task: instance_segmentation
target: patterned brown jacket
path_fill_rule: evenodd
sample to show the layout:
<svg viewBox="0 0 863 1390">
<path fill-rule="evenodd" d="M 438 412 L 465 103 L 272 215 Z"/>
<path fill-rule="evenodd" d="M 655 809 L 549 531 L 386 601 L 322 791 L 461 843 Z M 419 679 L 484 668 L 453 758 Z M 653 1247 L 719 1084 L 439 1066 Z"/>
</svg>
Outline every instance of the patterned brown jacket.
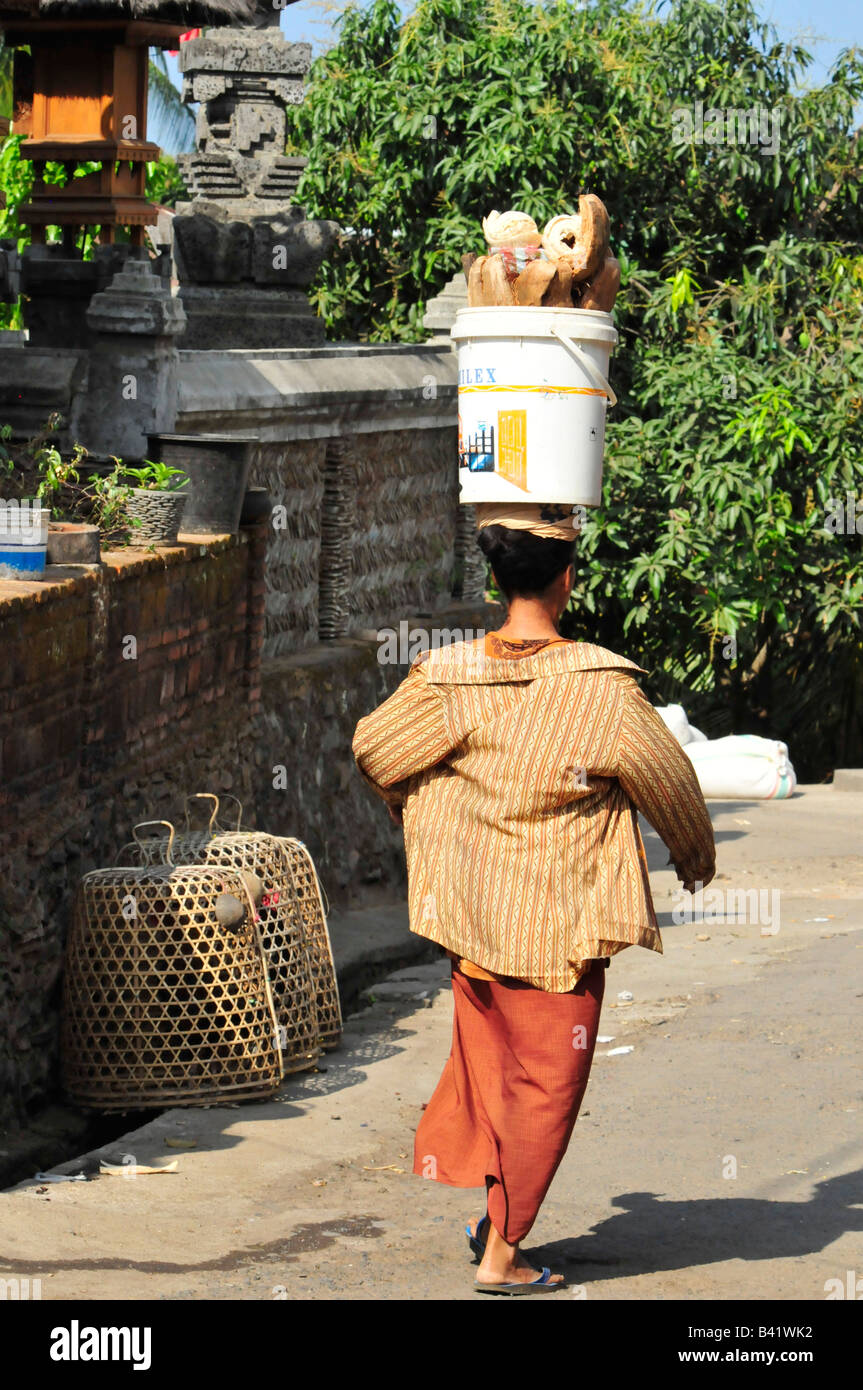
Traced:
<svg viewBox="0 0 863 1390">
<path fill-rule="evenodd" d="M 521 979 L 552 993 L 572 990 L 591 958 L 611 956 L 632 943 L 662 951 L 637 815 L 640 810 L 666 844 L 680 880 L 706 883 L 714 876 L 715 856 L 712 826 L 692 765 L 635 682 L 636 664 L 593 644 L 558 642 L 516 661 L 490 655 L 486 642 L 452 644 L 419 656 L 394 694 L 357 724 L 352 750 L 364 779 L 390 804 L 403 806 L 411 929 L 491 972 Z"/>
</svg>

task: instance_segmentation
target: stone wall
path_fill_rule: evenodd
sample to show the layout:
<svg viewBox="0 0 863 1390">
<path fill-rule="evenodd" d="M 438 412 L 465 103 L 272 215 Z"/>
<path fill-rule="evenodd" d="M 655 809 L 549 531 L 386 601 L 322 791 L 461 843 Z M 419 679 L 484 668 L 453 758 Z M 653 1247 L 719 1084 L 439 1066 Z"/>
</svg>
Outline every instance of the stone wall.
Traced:
<svg viewBox="0 0 863 1390">
<path fill-rule="evenodd" d="M 454 425 L 435 430 L 398 430 L 379 436 L 361 436 L 352 442 L 356 505 L 348 544 L 347 587 L 347 631 L 377 628 L 389 622 L 395 614 L 406 614 L 423 608 L 434 611 L 451 600 L 454 576 L 456 519 L 458 510 L 457 431 Z"/>
<path fill-rule="evenodd" d="M 257 438 L 250 481 L 269 490 L 276 512 L 267 555 L 266 658 L 281 658 L 323 639 L 361 634 L 411 612 L 449 603 L 457 564 L 458 499 L 455 356 L 449 345 L 331 345 L 313 350 L 181 351 L 179 432 L 249 434 Z"/>
<path fill-rule="evenodd" d="M 395 897 L 405 888 L 402 837 L 355 771 L 349 745 L 357 720 L 394 689 L 406 666 L 380 663 L 376 629 L 387 626 L 489 627 L 496 618 L 475 601 L 453 606 L 453 582 L 464 540 L 457 501 L 454 355 L 444 346 L 330 346 L 320 349 L 182 353 L 178 432 L 248 434 L 256 438 L 251 483 L 266 487 L 277 511 L 236 538 L 201 538 L 151 555 L 136 549 L 106 556 L 101 571 L 52 571 L 43 584 L 0 583 L 0 953 L 0 1119 L 25 1115 L 56 1086 L 62 953 L 76 882 L 89 869 L 111 865 L 138 820 L 182 817 L 185 798 L 198 791 L 236 794 L 246 807 L 245 824 L 306 840 L 332 906 L 339 908 Z M 44 350 L 45 388 L 38 408 L 66 411 L 77 394 L 74 356 Z"/>
<path fill-rule="evenodd" d="M 414 432 L 406 429 L 346 436 L 336 454 L 327 438 L 261 443 L 254 448 L 250 482 L 267 489 L 276 508 L 267 552 L 265 658 L 278 658 L 315 644 L 326 634 L 327 580 L 331 582 L 343 614 L 335 635 L 351 635 L 380 627 L 395 615 L 449 604 L 453 589 L 458 493 L 455 426 Z"/>
<path fill-rule="evenodd" d="M 319 637 L 319 592 L 326 442 L 323 438 L 278 443 L 265 442 L 255 446 L 249 483 L 267 488 L 275 505 L 285 508 L 273 518 L 278 525 L 270 528 L 266 572 L 266 614 L 265 649 L 268 657 L 284 656 L 317 642 Z"/>
</svg>

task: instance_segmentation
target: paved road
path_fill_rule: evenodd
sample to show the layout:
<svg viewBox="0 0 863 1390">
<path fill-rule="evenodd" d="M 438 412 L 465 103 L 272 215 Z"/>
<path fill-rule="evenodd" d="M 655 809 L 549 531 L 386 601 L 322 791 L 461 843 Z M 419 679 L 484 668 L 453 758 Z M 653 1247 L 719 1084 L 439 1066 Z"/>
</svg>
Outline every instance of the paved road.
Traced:
<svg viewBox="0 0 863 1390">
<path fill-rule="evenodd" d="M 629 949 L 611 963 L 599 1049 L 576 1135 L 526 1247 L 571 1280 L 563 1299 L 825 1299 L 825 1281 L 863 1275 L 863 1103 L 858 1062 L 863 970 L 863 869 L 858 855 L 861 796 L 812 787 L 789 803 L 713 803 L 723 888 L 779 889 L 781 920 L 753 924 L 739 911 L 715 921 L 672 923 L 673 880 L 654 836 L 648 841 L 654 891 L 664 930 L 665 956 Z M 154 1299 L 476 1299 L 462 1226 L 467 1215 L 480 1214 L 482 1195 L 443 1187 L 410 1175 L 412 1132 L 449 1050 L 451 1003 L 446 962 L 409 967 L 372 991 L 374 1003 L 349 1021 L 344 1046 L 313 1073 L 287 1082 L 278 1100 L 265 1105 L 169 1112 L 107 1151 L 114 1160 L 131 1151 L 140 1163 L 180 1158 L 179 1175 L 59 1185 L 42 1192 L 31 1182 L 0 1198 L 0 1273 L 42 1277 L 44 1297 Z M 196 1149 L 181 1152 L 164 1144 L 168 1136 L 195 1141 Z"/>
</svg>

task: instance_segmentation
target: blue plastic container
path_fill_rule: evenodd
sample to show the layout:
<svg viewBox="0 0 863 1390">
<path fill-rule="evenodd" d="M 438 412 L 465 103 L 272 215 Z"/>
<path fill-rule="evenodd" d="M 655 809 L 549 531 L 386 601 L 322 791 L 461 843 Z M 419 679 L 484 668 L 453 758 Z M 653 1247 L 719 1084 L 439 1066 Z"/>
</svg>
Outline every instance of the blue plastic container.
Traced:
<svg viewBox="0 0 863 1390">
<path fill-rule="evenodd" d="M 47 541 L 50 512 L 37 504 L 29 503 L 4 503 L 0 509 L 0 578 L 6 579 L 31 580 L 43 578 L 46 564 Z"/>
<path fill-rule="evenodd" d="M 0 537 L 0 579 L 29 580 L 44 579 L 47 545 L 11 545 L 6 538 Z"/>
</svg>

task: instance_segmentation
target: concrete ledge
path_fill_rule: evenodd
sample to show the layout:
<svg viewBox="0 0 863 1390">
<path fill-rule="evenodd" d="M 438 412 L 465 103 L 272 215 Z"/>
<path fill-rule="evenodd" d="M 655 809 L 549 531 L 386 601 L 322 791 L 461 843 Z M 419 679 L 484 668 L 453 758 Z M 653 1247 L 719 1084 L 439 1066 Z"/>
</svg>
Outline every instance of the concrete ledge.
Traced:
<svg viewBox="0 0 863 1390">
<path fill-rule="evenodd" d="M 863 767 L 854 769 L 837 769 L 834 773 L 832 785 L 835 790 L 846 792 L 863 792 Z"/>
<path fill-rule="evenodd" d="M 449 346 L 414 344 L 376 346 L 353 344 L 302 350 L 240 350 L 220 352 L 180 352 L 180 394 L 177 430 L 238 432 L 251 427 L 262 442 L 322 438 L 346 434 L 441 428 L 456 423 L 456 359 Z"/>
</svg>

